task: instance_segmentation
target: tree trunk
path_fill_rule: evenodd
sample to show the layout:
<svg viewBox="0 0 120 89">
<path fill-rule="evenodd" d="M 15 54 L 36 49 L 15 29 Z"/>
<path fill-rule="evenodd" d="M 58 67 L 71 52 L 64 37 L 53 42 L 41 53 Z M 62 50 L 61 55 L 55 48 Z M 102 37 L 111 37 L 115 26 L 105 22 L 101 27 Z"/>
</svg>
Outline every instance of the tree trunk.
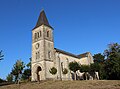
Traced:
<svg viewBox="0 0 120 89">
<path fill-rule="evenodd" d="M 87 72 L 85 72 L 85 75 L 87 81 Z"/>
<path fill-rule="evenodd" d="M 74 72 L 74 80 L 76 80 L 76 72 Z"/>
</svg>

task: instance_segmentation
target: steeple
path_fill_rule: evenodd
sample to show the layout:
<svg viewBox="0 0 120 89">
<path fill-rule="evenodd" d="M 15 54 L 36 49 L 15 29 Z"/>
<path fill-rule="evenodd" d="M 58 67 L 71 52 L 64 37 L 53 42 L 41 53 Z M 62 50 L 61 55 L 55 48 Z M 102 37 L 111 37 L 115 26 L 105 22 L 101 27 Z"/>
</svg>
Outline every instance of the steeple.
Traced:
<svg viewBox="0 0 120 89">
<path fill-rule="evenodd" d="M 35 27 L 36 28 L 42 25 L 45 25 L 51 28 L 53 27 L 50 26 L 45 13 L 43 9 L 40 13 L 37 23 Z"/>
</svg>

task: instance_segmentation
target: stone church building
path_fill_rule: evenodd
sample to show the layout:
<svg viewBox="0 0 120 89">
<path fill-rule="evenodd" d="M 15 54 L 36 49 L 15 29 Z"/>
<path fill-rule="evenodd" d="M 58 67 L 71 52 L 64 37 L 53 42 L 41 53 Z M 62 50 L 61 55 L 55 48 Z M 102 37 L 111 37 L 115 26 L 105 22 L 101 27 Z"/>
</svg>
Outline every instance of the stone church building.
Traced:
<svg viewBox="0 0 120 89">
<path fill-rule="evenodd" d="M 53 79 L 72 80 L 73 78 L 72 71 L 69 70 L 68 66 L 70 62 L 75 61 L 82 65 L 91 65 L 89 64 L 93 63 L 93 58 L 90 52 L 88 52 L 78 55 L 73 54 L 57 48 L 54 48 L 54 40 L 53 29 L 50 25 L 48 21 L 45 13 L 44 10 L 42 10 L 39 17 L 36 25 L 32 31 L 32 62 L 31 60 L 32 68 L 32 81 L 45 80 L 49 79 Z M 49 72 L 52 67 L 55 67 L 57 69 L 57 73 L 54 75 L 53 75 Z M 63 72 L 62 72 L 65 67 L 68 71 L 68 73 L 67 74 L 63 74 Z M 81 74 L 78 70 L 77 72 L 77 76 L 82 77 L 82 72 Z"/>
</svg>

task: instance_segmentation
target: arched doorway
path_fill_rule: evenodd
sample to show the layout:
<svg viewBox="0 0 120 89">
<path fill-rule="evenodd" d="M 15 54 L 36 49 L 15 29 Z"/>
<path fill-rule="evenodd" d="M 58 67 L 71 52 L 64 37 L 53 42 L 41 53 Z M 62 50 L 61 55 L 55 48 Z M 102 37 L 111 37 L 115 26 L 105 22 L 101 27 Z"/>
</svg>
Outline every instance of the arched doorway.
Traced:
<svg viewBox="0 0 120 89">
<path fill-rule="evenodd" d="M 37 80 L 39 83 L 41 79 L 40 78 L 40 71 L 42 71 L 41 67 L 39 65 L 37 68 L 37 73 L 36 71 L 37 76 Z"/>
</svg>

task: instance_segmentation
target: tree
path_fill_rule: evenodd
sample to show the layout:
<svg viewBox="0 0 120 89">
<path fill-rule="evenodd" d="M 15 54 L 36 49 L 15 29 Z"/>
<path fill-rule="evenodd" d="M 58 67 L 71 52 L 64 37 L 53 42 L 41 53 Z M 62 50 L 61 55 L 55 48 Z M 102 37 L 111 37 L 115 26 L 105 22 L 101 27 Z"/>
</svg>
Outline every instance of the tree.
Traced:
<svg viewBox="0 0 120 89">
<path fill-rule="evenodd" d="M 107 79 L 111 79 L 114 80 L 112 79 L 116 80 L 120 80 L 120 45 L 117 43 L 112 43 L 114 44 L 109 44 L 108 47 L 109 48 L 104 51 L 104 54 L 106 58 L 105 65 L 105 69 L 107 77 Z"/>
<path fill-rule="evenodd" d="M 22 60 L 17 60 L 13 67 L 12 72 L 10 72 L 14 75 L 15 79 L 15 82 L 18 82 L 22 73 L 22 72 L 24 68 L 25 67 L 24 62 L 20 61 Z"/>
<path fill-rule="evenodd" d="M 0 52 L 0 60 L 3 60 L 4 55 L 2 53 L 2 49 Z"/>
<path fill-rule="evenodd" d="M 13 75 L 11 73 L 7 75 L 9 76 L 6 77 L 6 79 L 8 82 L 13 82 Z"/>
<path fill-rule="evenodd" d="M 76 81 L 76 71 L 80 69 L 80 66 L 77 62 L 73 61 L 75 62 L 70 62 L 69 65 L 69 69 L 74 72 L 74 77 Z"/>
<path fill-rule="evenodd" d="M 99 79 L 106 79 L 106 73 L 104 68 L 105 66 L 105 56 L 100 53 L 96 54 L 93 56 L 94 60 L 94 64 L 91 64 L 91 69 L 90 67 L 91 71 L 95 71 L 93 72 L 97 71 L 99 75 Z"/>
<path fill-rule="evenodd" d="M 30 61 L 26 66 L 31 69 L 31 58 L 29 58 Z"/>
<path fill-rule="evenodd" d="M 89 65 L 81 65 L 80 68 L 80 72 L 86 72 L 84 73 L 85 75 L 85 79 L 87 80 L 88 79 L 87 74 L 88 71 L 89 73 L 90 67 Z"/>
<path fill-rule="evenodd" d="M 90 71 L 93 72 L 99 72 L 100 68 L 100 64 L 98 63 L 94 63 L 90 64 Z"/>
<path fill-rule="evenodd" d="M 104 56 L 108 59 L 110 59 L 112 55 L 114 55 L 115 54 L 120 56 L 120 45 L 118 43 L 114 43 L 112 44 L 108 44 L 108 50 L 107 48 L 104 52 Z"/>
<path fill-rule="evenodd" d="M 54 67 L 53 67 L 48 71 L 53 75 L 55 75 L 57 73 L 57 69 Z"/>
<path fill-rule="evenodd" d="M 28 80 L 29 82 L 31 74 L 31 70 L 29 69 L 25 69 L 22 75 L 22 79 L 24 80 Z"/>
<path fill-rule="evenodd" d="M 97 63 L 96 62 L 91 64 L 90 64 L 90 73 L 92 73 L 93 77 L 95 80 L 96 78 L 99 79 L 100 76 L 103 76 L 103 73 L 102 72 L 103 72 L 102 65 L 100 63 L 97 62 Z M 98 72 L 98 76 L 96 76 L 96 72 Z M 98 76 L 99 76 L 99 77 Z"/>
<path fill-rule="evenodd" d="M 31 59 L 30 57 L 30 62 L 26 65 L 27 67 L 24 71 L 22 75 L 22 79 L 25 80 L 26 80 L 30 81 L 31 71 Z"/>
<path fill-rule="evenodd" d="M 94 57 L 94 62 L 97 63 L 102 63 L 100 64 L 104 63 L 105 60 L 104 59 L 105 57 L 100 53 L 96 54 L 94 54 L 93 59 Z"/>
<path fill-rule="evenodd" d="M 5 82 L 6 82 L 6 81 L 0 78 L 0 83 Z"/>
</svg>

